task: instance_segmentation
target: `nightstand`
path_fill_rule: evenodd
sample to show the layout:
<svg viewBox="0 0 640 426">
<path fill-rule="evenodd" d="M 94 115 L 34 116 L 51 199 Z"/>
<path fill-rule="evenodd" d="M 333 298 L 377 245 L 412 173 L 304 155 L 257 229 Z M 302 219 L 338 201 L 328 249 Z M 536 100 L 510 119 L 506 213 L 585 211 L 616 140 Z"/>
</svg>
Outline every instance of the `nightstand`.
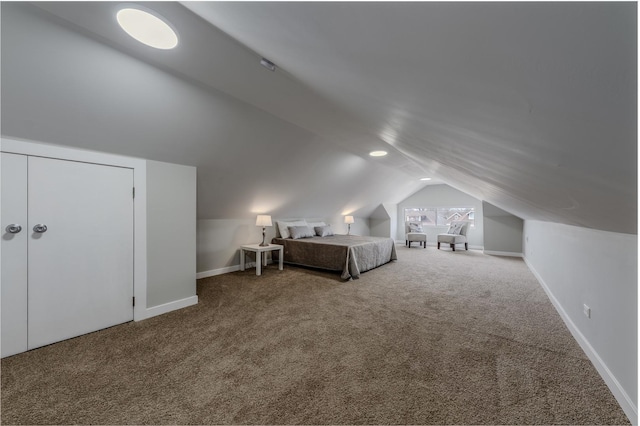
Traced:
<svg viewBox="0 0 640 426">
<path fill-rule="evenodd" d="M 266 267 L 266 252 L 278 250 L 279 252 L 279 270 L 283 270 L 283 245 L 271 244 L 265 246 L 261 246 L 258 244 L 252 244 L 248 245 L 242 245 L 240 248 L 240 270 L 245 271 L 245 257 L 247 251 L 256 252 L 256 275 L 261 275 L 263 263 Z"/>
</svg>

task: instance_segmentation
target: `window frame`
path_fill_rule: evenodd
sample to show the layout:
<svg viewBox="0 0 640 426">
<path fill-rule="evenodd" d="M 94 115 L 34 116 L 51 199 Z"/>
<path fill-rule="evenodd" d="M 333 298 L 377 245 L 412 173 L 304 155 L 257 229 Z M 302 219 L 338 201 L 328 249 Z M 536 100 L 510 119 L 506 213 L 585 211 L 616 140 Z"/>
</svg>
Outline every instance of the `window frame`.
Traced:
<svg viewBox="0 0 640 426">
<path fill-rule="evenodd" d="M 439 219 L 441 218 L 440 211 L 444 210 L 449 211 L 456 209 L 467 210 L 465 215 L 467 219 L 456 219 L 464 222 L 468 222 L 470 228 L 475 228 L 475 223 L 476 219 L 475 216 L 476 210 L 475 206 L 464 206 L 457 205 L 453 206 L 444 206 L 434 207 L 430 206 L 424 207 L 403 207 L 405 223 L 412 223 L 419 222 L 423 227 L 430 228 L 437 228 L 439 227 L 444 228 L 450 226 L 450 224 L 441 224 Z M 433 216 L 435 220 L 430 220 L 426 222 L 422 219 L 418 218 L 427 216 Z M 408 214 L 408 211 L 413 211 L 413 215 Z M 424 212 L 426 214 L 416 214 Z M 468 219 L 471 214 L 472 219 Z"/>
</svg>

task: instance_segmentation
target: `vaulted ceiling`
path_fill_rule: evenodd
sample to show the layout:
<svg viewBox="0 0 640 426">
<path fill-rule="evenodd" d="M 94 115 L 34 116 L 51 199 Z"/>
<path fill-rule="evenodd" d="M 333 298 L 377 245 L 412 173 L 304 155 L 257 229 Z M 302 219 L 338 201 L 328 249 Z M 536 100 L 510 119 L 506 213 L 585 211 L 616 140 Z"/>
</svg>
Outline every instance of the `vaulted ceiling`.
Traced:
<svg viewBox="0 0 640 426">
<path fill-rule="evenodd" d="M 144 3 L 167 19 L 177 29 L 181 44 L 173 51 L 156 51 L 133 41 L 118 28 L 114 18 L 119 2 L 43 2 L 28 6 L 2 4 L 2 134 L 199 166 L 199 214 L 200 218 L 237 217 L 241 211 L 267 210 L 285 215 L 371 214 L 381 202 L 396 203 L 425 185 L 417 179 L 429 176 L 522 217 L 626 233 L 636 233 L 637 205 L 637 24 L 636 3 L 412 2 L 172 2 Z M 390 151 L 388 157 L 373 159 L 366 155 L 375 148 Z M 276 73 L 258 65 L 262 56 L 278 65 Z"/>
</svg>

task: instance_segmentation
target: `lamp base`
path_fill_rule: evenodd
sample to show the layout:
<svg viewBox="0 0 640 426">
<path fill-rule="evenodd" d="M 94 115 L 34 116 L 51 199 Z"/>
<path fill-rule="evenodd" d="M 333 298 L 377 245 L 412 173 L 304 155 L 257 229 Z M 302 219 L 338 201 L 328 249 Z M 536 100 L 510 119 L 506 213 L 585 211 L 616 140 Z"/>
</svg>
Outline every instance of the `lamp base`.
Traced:
<svg viewBox="0 0 640 426">
<path fill-rule="evenodd" d="M 267 229 L 263 227 L 263 238 L 262 243 L 259 244 L 260 248 L 261 247 L 269 246 L 269 243 L 265 243 L 265 229 Z"/>
</svg>

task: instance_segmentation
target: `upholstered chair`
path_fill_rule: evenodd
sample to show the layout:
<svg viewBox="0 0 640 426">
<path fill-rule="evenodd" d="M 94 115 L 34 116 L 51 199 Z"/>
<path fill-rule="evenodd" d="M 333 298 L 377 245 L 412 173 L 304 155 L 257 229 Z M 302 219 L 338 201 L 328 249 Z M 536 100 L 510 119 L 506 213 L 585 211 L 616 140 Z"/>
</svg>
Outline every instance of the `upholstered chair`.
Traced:
<svg viewBox="0 0 640 426">
<path fill-rule="evenodd" d="M 465 247 L 465 250 L 468 250 L 468 244 L 467 235 L 469 224 L 468 222 L 452 222 L 446 234 L 437 234 L 437 248 L 440 249 L 441 243 L 449 244 L 452 251 L 455 251 L 455 245 L 464 243 Z"/>
<path fill-rule="evenodd" d="M 423 233 L 421 224 L 417 223 L 406 223 L 405 226 L 406 238 L 405 240 L 406 246 L 411 247 L 411 242 L 419 242 L 420 247 L 426 248 L 427 237 L 426 233 Z"/>
</svg>

